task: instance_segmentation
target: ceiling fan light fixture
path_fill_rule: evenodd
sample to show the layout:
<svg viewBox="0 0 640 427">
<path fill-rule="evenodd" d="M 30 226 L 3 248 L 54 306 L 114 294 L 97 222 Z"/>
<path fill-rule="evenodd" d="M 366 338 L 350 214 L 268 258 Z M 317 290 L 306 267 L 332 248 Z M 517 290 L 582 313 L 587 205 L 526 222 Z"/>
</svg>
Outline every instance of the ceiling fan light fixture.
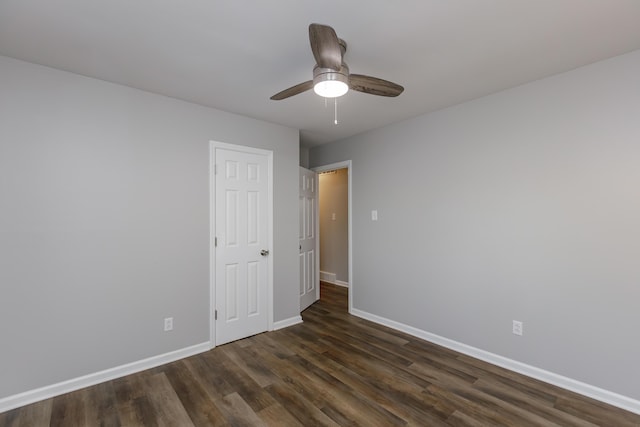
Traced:
<svg viewBox="0 0 640 427">
<path fill-rule="evenodd" d="M 347 50 L 347 43 L 342 39 L 338 38 L 334 29 L 326 25 L 311 23 L 309 27 L 309 37 L 311 48 L 316 64 L 313 70 L 313 79 L 303 82 L 279 92 L 269 98 L 273 100 L 282 100 L 307 91 L 313 88 L 315 93 L 326 98 L 336 98 L 344 95 L 350 90 L 379 96 L 396 97 L 404 91 L 403 87 L 393 82 L 362 74 L 350 74 L 349 69 L 344 61 L 344 56 Z"/>
<path fill-rule="evenodd" d="M 348 89 L 348 85 L 343 82 L 335 80 L 328 80 L 319 82 L 314 85 L 314 92 L 319 95 L 326 98 L 334 98 L 342 96 L 347 93 Z"/>
<path fill-rule="evenodd" d="M 349 71 L 347 66 L 343 64 L 342 68 L 338 71 L 328 68 L 321 68 L 316 66 L 314 69 L 313 87 L 316 94 L 326 98 L 334 98 L 342 96 L 347 93 L 349 89 L 348 79 Z"/>
</svg>

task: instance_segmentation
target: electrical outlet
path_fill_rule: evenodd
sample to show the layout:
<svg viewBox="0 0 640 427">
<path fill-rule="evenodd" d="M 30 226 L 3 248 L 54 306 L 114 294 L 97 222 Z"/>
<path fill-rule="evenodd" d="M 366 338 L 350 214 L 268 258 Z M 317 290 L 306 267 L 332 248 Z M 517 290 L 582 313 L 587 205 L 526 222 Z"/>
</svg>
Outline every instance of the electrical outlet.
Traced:
<svg viewBox="0 0 640 427">
<path fill-rule="evenodd" d="M 512 330 L 513 334 L 521 336 L 523 335 L 523 322 L 515 320 L 513 320 L 512 326 Z"/>
<path fill-rule="evenodd" d="M 377 221 L 378 219 L 378 211 L 376 210 L 372 210 L 371 213 L 371 220 L 373 221 Z"/>
<path fill-rule="evenodd" d="M 173 330 L 173 317 L 169 317 L 164 319 L 164 331 L 169 331 Z"/>
</svg>

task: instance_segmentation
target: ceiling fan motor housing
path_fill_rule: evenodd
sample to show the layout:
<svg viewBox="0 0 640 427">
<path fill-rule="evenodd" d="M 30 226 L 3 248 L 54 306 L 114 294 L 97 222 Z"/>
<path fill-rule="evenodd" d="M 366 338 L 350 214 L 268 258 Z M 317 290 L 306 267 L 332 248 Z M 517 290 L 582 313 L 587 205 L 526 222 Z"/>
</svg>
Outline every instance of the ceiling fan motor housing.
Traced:
<svg viewBox="0 0 640 427">
<path fill-rule="evenodd" d="M 314 89 L 318 85 L 327 82 L 341 82 L 345 84 L 347 90 L 349 86 L 349 70 L 348 66 L 343 62 L 339 71 L 329 68 L 322 68 L 316 65 L 313 70 L 313 79 Z"/>
</svg>

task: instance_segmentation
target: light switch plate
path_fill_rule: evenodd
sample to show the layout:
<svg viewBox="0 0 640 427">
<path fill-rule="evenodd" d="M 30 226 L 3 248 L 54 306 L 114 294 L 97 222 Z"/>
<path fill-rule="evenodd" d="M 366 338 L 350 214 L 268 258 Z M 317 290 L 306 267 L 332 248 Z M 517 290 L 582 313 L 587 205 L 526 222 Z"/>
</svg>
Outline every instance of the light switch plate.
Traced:
<svg viewBox="0 0 640 427">
<path fill-rule="evenodd" d="M 515 320 L 513 320 L 512 326 L 512 330 L 513 334 L 521 336 L 523 335 L 523 322 Z"/>
</svg>

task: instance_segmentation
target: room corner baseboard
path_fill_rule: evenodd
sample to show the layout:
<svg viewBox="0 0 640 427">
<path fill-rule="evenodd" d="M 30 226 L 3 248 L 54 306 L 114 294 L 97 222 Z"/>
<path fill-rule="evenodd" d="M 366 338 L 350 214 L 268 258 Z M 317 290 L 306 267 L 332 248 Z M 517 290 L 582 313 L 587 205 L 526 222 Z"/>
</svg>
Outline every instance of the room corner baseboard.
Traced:
<svg viewBox="0 0 640 427">
<path fill-rule="evenodd" d="M 302 317 L 300 315 L 279 321 L 273 323 L 273 327 L 272 330 L 275 331 L 281 329 L 298 324 L 303 322 Z"/>
<path fill-rule="evenodd" d="M 480 349 L 410 326 L 354 308 L 349 313 L 351 314 L 405 333 L 464 354 L 527 376 L 580 394 L 640 415 L 640 401 L 635 399 L 588 384 L 548 371 Z"/>
<path fill-rule="evenodd" d="M 10 396 L 0 399 L 0 413 L 23 406 L 70 392 L 152 368 L 210 350 L 210 342 L 205 342 L 199 344 L 123 365 L 61 382 Z"/>
<path fill-rule="evenodd" d="M 319 277 L 321 281 L 329 282 L 331 283 L 335 283 L 336 279 L 336 274 L 331 272 L 320 271 L 319 273 Z"/>
<path fill-rule="evenodd" d="M 338 280 L 335 273 L 320 271 L 320 281 L 326 282 L 335 285 L 349 288 L 349 283 L 344 281 Z"/>
</svg>

